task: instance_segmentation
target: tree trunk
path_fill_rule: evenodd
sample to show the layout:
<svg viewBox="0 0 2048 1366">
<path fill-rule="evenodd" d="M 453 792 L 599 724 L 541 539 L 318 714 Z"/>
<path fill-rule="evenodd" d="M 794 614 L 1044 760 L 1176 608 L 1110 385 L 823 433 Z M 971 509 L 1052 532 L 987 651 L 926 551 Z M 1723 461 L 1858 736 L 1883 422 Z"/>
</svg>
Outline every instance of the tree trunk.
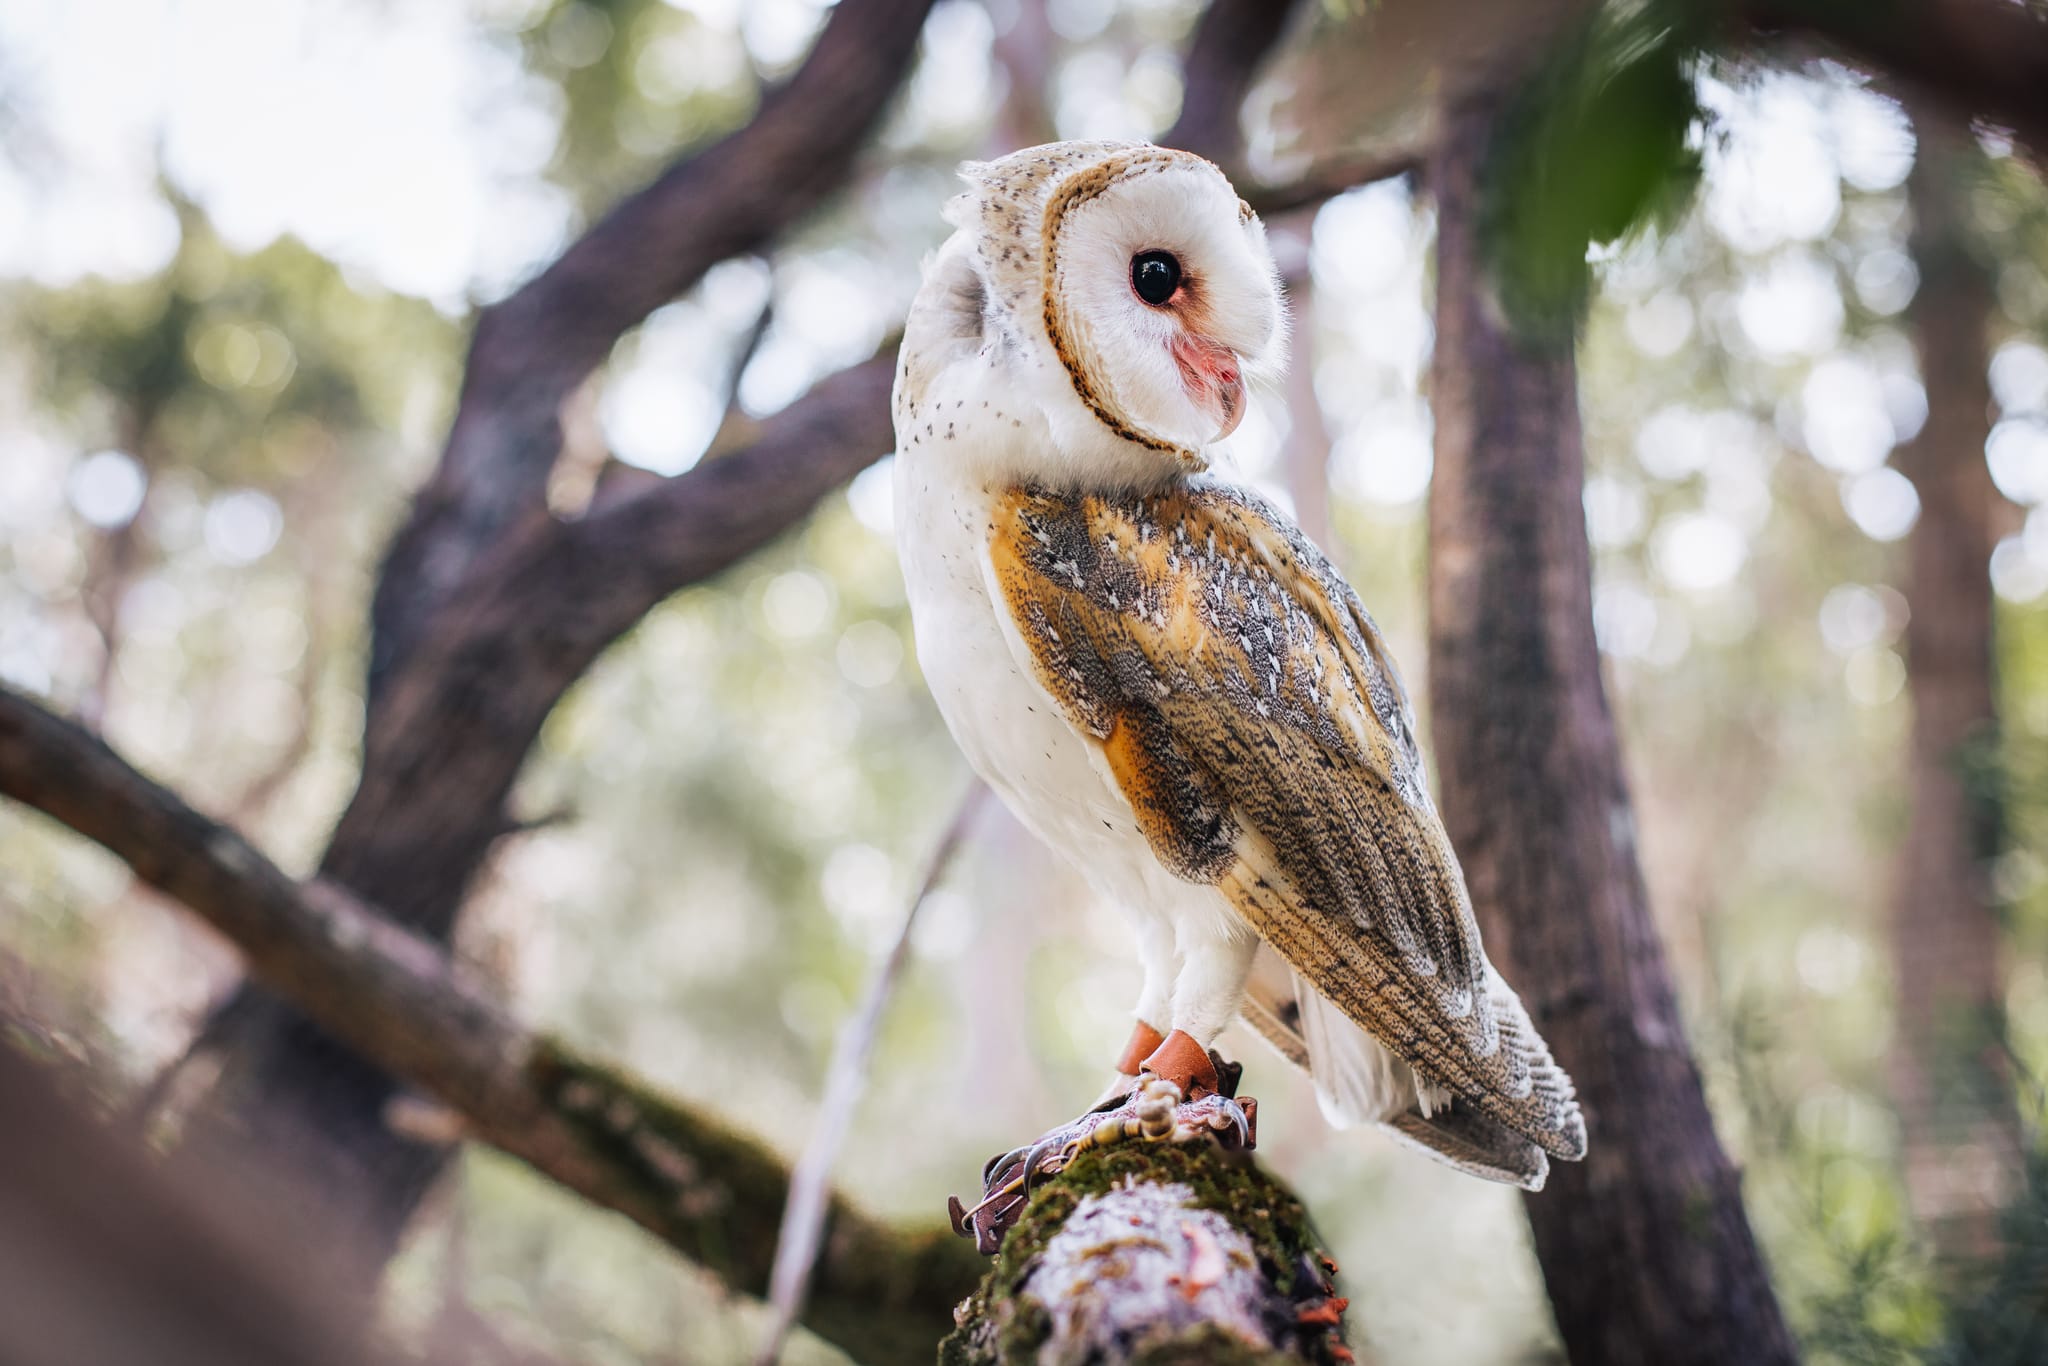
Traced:
<svg viewBox="0 0 2048 1366">
<path fill-rule="evenodd" d="M 1591 617 L 1589 552 L 1582 511 L 1583 455 L 1571 344 L 1511 336 L 1494 302 L 1479 243 L 1485 152 L 1503 99 L 1496 87 L 1448 102 L 1430 175 L 1439 213 L 1437 336 L 1433 375 L 1437 454 L 1430 500 L 1430 700 L 1447 827 L 1460 854 L 1489 951 L 1578 1085 L 1590 1136 L 1587 1160 L 1553 1167 L 1548 1191 L 1527 1199 L 1535 1241 L 1561 1335 L 1575 1366 L 1791 1363 L 1797 1357 L 1743 1209 L 1737 1174 L 1717 1141 L 1648 908 L 1616 732 L 1603 689 Z"/>
<path fill-rule="evenodd" d="M 1899 457 L 1919 496 L 1922 512 L 1911 537 L 1905 590 L 1911 612 L 1905 635 L 1913 716 L 1909 766 L 1911 821 L 1900 853 L 1890 927 L 1897 974 L 1898 1041 L 1893 1073 L 1908 1190 L 1913 1210 L 1943 1255 L 1976 1258 L 1995 1249 L 1999 1213 L 2019 1170 L 2021 1144 L 2002 1042 L 2001 934 L 1987 866 L 1999 843 L 2000 803 L 1989 749 L 1996 737 L 1992 642 L 1993 602 L 1989 571 L 1996 494 L 1984 455 L 1990 424 L 1987 332 L 1995 302 L 1989 273 L 1969 254 L 1962 222 L 1972 145 L 1967 129 L 1923 102 L 1915 116 L 1920 149 L 1908 183 L 1921 284 L 1910 317 L 1928 398 L 1928 421 Z"/>
<path fill-rule="evenodd" d="M 537 276 L 478 316 L 457 410 L 440 462 L 386 555 L 374 596 L 362 779 L 322 858 L 320 875 L 443 941 L 496 840 L 512 827 L 506 797 L 546 714 L 597 653 L 659 599 L 649 598 L 607 634 L 592 631 L 582 603 L 554 616 L 536 606 L 478 639 L 478 623 L 493 624 L 494 588 L 540 562 L 606 584 L 595 572 L 676 503 L 680 479 L 566 528 L 550 519 L 544 493 L 561 448 L 560 409 L 624 334 L 722 260 L 766 247 L 845 182 L 912 60 L 931 0 L 852 0 L 833 11 L 801 68 L 764 97 L 750 124 L 678 161 L 606 215 Z M 445 1147 L 411 1141 L 386 1121 L 397 1090 L 389 1077 L 273 996 L 247 988 L 210 1021 L 201 1041 L 221 1080 L 193 1106 L 180 1152 L 203 1166 L 235 1164 L 306 1231 L 306 1246 L 335 1278 L 368 1293 L 446 1155 Z M 748 550 L 791 524 L 836 478 L 783 505 L 787 516 L 760 518 L 742 505 Z M 657 553 L 645 565 L 633 556 L 616 577 L 627 595 L 671 574 Z M 887 448 L 885 384 L 866 422 L 880 433 L 852 468 Z M 672 528 L 665 544 L 688 555 L 694 547 Z M 813 464 L 844 469 L 832 446 Z M 701 471 L 716 482 L 720 460 Z"/>
<path fill-rule="evenodd" d="M 1129 1144 L 1082 1155 L 1041 1190 L 1006 1240 L 982 1286 L 956 1313 L 958 1327 L 939 1347 L 940 1366 L 1063 1366 L 1067 1363 L 1119 1366 L 1129 1363 L 1338 1363 L 1352 1360 L 1339 1335 L 1346 1300 L 1336 1298 L 1329 1278 L 1337 1269 L 1316 1247 L 1299 1200 L 1240 1155 L 1227 1155 L 1205 1140 L 1186 1144 Z"/>
</svg>

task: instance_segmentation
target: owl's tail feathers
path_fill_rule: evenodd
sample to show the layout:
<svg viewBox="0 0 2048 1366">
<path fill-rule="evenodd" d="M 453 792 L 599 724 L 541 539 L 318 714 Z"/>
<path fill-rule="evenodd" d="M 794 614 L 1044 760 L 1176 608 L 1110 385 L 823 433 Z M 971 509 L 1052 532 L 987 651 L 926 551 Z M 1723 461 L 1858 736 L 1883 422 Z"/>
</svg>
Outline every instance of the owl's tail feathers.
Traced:
<svg viewBox="0 0 2048 1366">
<path fill-rule="evenodd" d="M 1263 947 L 1250 980 L 1244 1012 L 1245 1019 L 1288 1058 L 1310 1071 L 1324 1116 L 1337 1128 L 1379 1123 L 1399 1142 L 1468 1174 L 1533 1190 L 1542 1189 L 1550 1167 L 1544 1147 L 1414 1074 L 1412 1069 Z M 1525 1049 L 1537 1085 L 1571 1085 L 1554 1063 L 1518 1001 L 1497 974 L 1490 974 L 1488 984 L 1501 1020 L 1503 1045 Z M 1583 1147 L 1582 1128 L 1576 1146 Z"/>
</svg>

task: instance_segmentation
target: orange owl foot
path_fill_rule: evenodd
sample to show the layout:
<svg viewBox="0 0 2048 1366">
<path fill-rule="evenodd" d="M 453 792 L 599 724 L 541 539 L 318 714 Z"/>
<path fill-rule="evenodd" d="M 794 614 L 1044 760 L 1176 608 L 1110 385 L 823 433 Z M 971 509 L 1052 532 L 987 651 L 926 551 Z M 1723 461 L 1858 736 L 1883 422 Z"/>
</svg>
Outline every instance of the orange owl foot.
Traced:
<svg viewBox="0 0 2048 1366">
<path fill-rule="evenodd" d="M 982 1201 L 968 1209 L 957 1196 L 949 1198 L 949 1211 L 956 1234 L 974 1238 L 981 1253 L 994 1255 L 1010 1227 L 1019 1219 L 1034 1187 L 1088 1150 L 1129 1142 L 1191 1141 L 1208 1137 L 1227 1150 L 1248 1151 L 1255 1147 L 1257 1101 L 1234 1097 L 1242 1067 L 1199 1048 L 1187 1034 L 1176 1031 L 1145 1059 L 1144 1068 L 1129 1091 L 1112 1096 L 1087 1113 L 1046 1133 L 1032 1144 L 995 1156 L 985 1165 Z"/>
</svg>

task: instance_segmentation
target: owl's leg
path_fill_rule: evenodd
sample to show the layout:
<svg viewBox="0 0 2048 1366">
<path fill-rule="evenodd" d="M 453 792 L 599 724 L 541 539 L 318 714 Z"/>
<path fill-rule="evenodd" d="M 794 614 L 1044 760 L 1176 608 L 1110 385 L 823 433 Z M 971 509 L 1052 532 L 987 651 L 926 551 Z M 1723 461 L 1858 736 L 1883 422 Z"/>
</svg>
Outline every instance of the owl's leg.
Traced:
<svg viewBox="0 0 2048 1366">
<path fill-rule="evenodd" d="M 1131 1094 L 1146 1059 L 1165 1041 L 1158 1024 L 1169 1020 L 1174 987 L 1182 966 L 1174 926 L 1166 917 L 1148 909 L 1133 910 L 1133 923 L 1143 976 L 1141 992 L 1133 1013 L 1134 1027 L 1115 1065 L 1115 1074 L 1097 1105 Z"/>
<path fill-rule="evenodd" d="M 1178 926 L 1177 944 L 1182 964 L 1173 993 L 1173 1030 L 1144 1062 L 1144 1074 L 1172 1083 L 1182 1098 L 1179 1117 L 1182 1128 L 1217 1132 L 1228 1146 L 1249 1148 L 1255 1144 L 1256 1100 L 1235 1096 L 1242 1065 L 1227 1063 L 1209 1046 L 1225 1026 L 1238 1015 L 1260 939 L 1242 922 L 1190 917 Z"/>
<path fill-rule="evenodd" d="M 1260 941 L 1256 933 L 1240 921 L 1216 915 L 1185 919 L 1177 928 L 1177 945 L 1182 965 L 1173 990 L 1172 1019 L 1174 1030 L 1188 1035 L 1199 1048 L 1205 1051 L 1224 1027 L 1237 1017 L 1245 995 L 1246 985 Z"/>
<path fill-rule="evenodd" d="M 1165 1037 L 1154 1021 L 1169 1021 L 1174 987 L 1182 968 L 1173 921 L 1138 898 L 1124 901 L 1136 942 L 1143 977 L 1140 995 L 1132 1012 L 1133 1025 L 1107 1086 L 1084 1115 L 1038 1139 L 990 1158 L 984 1169 L 985 1190 L 992 1190 L 995 1174 L 1009 1170 L 1050 1139 L 1069 1136 L 1095 1117 L 1121 1110 L 1135 1091 L 1147 1058 L 1161 1046 Z"/>
<path fill-rule="evenodd" d="M 1146 1053 L 1135 1053 L 1145 1035 L 1144 1014 L 1119 1069 L 1136 1067 L 1135 1085 L 1022 1149 L 999 1155 L 984 1168 L 984 1199 L 970 1210 L 955 1199 L 950 1204 L 955 1230 L 975 1238 L 981 1251 L 992 1254 L 1020 1214 L 1034 1184 L 1090 1149 L 1132 1141 L 1186 1141 L 1209 1136 L 1227 1148 L 1248 1149 L 1255 1144 L 1256 1101 L 1234 1098 L 1240 1066 L 1225 1063 L 1206 1046 L 1237 1012 L 1258 940 L 1250 931 L 1234 925 L 1199 925 L 1192 934 L 1185 925 L 1173 940 L 1180 962 L 1172 993 L 1173 1031 Z M 1154 984 L 1148 961 L 1148 998 Z"/>
</svg>

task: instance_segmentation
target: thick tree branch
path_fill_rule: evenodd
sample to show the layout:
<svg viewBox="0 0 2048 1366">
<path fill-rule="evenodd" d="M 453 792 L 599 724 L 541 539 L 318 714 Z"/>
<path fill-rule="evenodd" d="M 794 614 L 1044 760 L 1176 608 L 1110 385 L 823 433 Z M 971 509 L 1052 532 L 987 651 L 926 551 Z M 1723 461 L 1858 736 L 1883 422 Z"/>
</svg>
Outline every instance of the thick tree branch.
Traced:
<svg viewBox="0 0 2048 1366">
<path fill-rule="evenodd" d="M 1298 6 L 1297 0 L 1218 0 L 1203 12 L 1184 60 L 1185 92 L 1181 113 L 1159 142 L 1215 160 L 1231 175 L 1241 195 L 1263 217 L 1314 206 L 1359 185 L 1419 171 L 1421 153 L 1413 148 L 1369 157 L 1349 157 L 1307 167 L 1285 182 L 1262 183 L 1243 169 L 1242 106 L 1264 63 L 1272 55 Z"/>
<path fill-rule="evenodd" d="M 523 550 L 568 557 L 604 530 L 646 534 L 655 541 L 597 544 L 595 563 L 627 562 L 641 612 L 659 598 L 650 583 L 676 587 L 791 524 L 827 489 L 888 445 L 885 400 L 875 399 L 880 436 L 762 461 L 788 477 L 771 485 L 746 479 L 752 463 L 719 464 L 645 504 L 634 498 L 569 534 L 549 524 L 544 490 L 561 448 L 561 408 L 622 334 L 726 257 L 760 249 L 844 182 L 908 67 L 932 0 L 848 0 L 834 9 L 809 57 L 788 84 L 768 94 L 750 125 L 680 162 L 607 216 L 540 276 L 478 320 L 457 415 L 441 462 L 388 553 L 375 595 L 364 777 L 322 860 L 322 873 L 401 922 L 444 935 L 494 837 L 505 828 L 504 797 L 542 718 L 587 661 L 634 618 L 609 615 L 603 632 L 538 620 L 545 610 L 582 617 L 585 603 L 541 591 L 526 606 L 525 635 L 496 633 L 468 654 L 475 668 L 450 684 L 469 691 L 448 709 L 420 703 L 424 695 L 447 700 L 446 686 L 418 686 L 407 666 L 424 641 L 445 653 L 444 625 L 467 619 L 464 586 L 482 584 L 486 620 L 504 601 L 491 574 L 519 568 Z M 187 1115 L 185 1147 L 265 1173 L 310 1231 L 357 1221 L 359 1259 L 335 1270 L 366 1290 L 441 1164 L 441 1153 L 395 1135 L 383 1121 L 390 1080 L 278 1000 L 244 989 L 210 1022 L 202 1040 L 220 1060 L 219 1081 Z M 400 693 L 422 722 L 460 714 L 457 732 L 407 731 L 385 716 Z M 734 490 L 742 504 L 699 504 L 694 489 Z"/>
<path fill-rule="evenodd" d="M 387 705 L 370 719 L 362 781 L 336 831 L 321 872 L 379 904 L 403 895 L 412 921 L 439 935 L 451 924 L 469 879 L 504 826 L 505 804 L 528 749 L 554 706 L 597 656 L 666 596 L 725 568 L 799 521 L 822 497 L 892 448 L 888 401 L 893 362 L 881 357 L 834 376 L 763 425 L 753 445 L 629 496 L 577 522 L 536 522 L 485 559 L 470 590 L 439 612 L 419 650 L 391 677 Z"/>
<path fill-rule="evenodd" d="M 386 703 L 368 717 L 363 775 L 321 862 L 321 875 L 402 922 L 441 938 L 451 928 L 469 884 L 497 839 L 510 828 L 508 793 L 548 713 L 598 654 L 666 595 L 725 567 L 797 522 L 820 498 L 889 449 L 889 362 L 879 359 L 833 377 L 765 423 L 755 443 L 571 522 L 536 518 L 480 563 L 469 589 L 442 607 L 416 649 L 388 679 Z M 412 1209 L 441 1166 L 441 1153 L 393 1133 L 382 1121 L 390 1080 L 279 1000 L 245 988 L 209 1027 L 205 1043 L 224 1057 L 219 1083 L 187 1117 L 188 1145 L 274 1180 L 276 1201 L 300 1209 L 309 1228 L 352 1219 L 363 1231 L 339 1247 L 360 1250 L 356 1261 L 335 1271 L 368 1288 Z"/>
<path fill-rule="evenodd" d="M 762 249 L 844 183 L 909 65 L 932 0 L 848 0 L 833 10 L 810 55 L 789 82 L 768 94 L 747 126 L 679 162 L 611 211 L 536 278 L 478 317 L 456 417 L 440 464 L 388 554 L 373 604 L 372 707 L 392 666 L 411 648 L 435 612 L 510 526 L 544 515 L 545 484 L 561 447 L 559 408 L 625 333 L 724 259 Z"/>
<path fill-rule="evenodd" d="M 1744 0 L 1734 8 L 1742 20 L 1760 34 L 1810 36 L 1834 47 L 1852 61 L 1882 70 L 1940 100 L 1960 119 L 1980 118 L 2011 129 L 2036 158 L 2048 158 L 2048 19 L 2038 6 L 1995 0 Z"/>
<path fill-rule="evenodd" d="M 985 1281 L 959 1313 L 959 1328 L 940 1346 L 940 1366 L 1021 1366 L 1042 1362 L 1089 1362 L 1109 1366 L 1163 1362 L 1326 1363 L 1330 1366 L 1352 1359 L 1340 1336 L 1345 1300 L 1333 1296 L 1334 1265 L 1317 1249 L 1300 1201 L 1247 1160 L 1203 1140 L 1191 1144 L 1134 1143 L 1083 1154 L 1042 1188 L 1011 1231 Z"/>
<path fill-rule="evenodd" d="M 765 1148 L 666 1098 L 615 1068 L 588 1061 L 551 1038 L 525 1032 L 435 945 L 397 926 L 330 882 L 297 883 L 234 831 L 196 812 L 173 793 L 137 772 L 96 737 L 11 690 L 0 687 L 0 792 L 37 808 L 120 856 L 141 880 L 183 903 L 241 948 L 253 973 L 359 1052 L 457 1111 L 468 1135 L 505 1151 L 602 1207 L 622 1213 L 747 1293 L 760 1295 L 767 1284 L 788 1177 L 784 1162 Z M 867 1361 L 920 1358 L 951 1323 L 950 1311 L 981 1269 L 978 1257 L 948 1230 L 898 1233 L 835 1199 L 805 1322 Z"/>
<path fill-rule="evenodd" d="M 1342 193 L 1374 182 L 1404 176 L 1419 176 L 1424 168 L 1422 151 L 1398 151 L 1375 156 L 1339 159 L 1308 167 L 1290 180 L 1269 184 L 1255 182 L 1239 183 L 1240 193 L 1256 212 L 1267 218 L 1290 211 L 1314 207 Z"/>
</svg>

